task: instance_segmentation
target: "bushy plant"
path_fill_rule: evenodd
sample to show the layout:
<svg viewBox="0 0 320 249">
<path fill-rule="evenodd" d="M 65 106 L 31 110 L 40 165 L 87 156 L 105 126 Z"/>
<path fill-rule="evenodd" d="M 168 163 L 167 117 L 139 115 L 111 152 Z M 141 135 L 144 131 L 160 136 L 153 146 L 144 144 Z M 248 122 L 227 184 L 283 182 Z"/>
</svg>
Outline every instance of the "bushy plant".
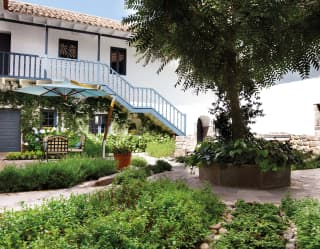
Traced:
<svg viewBox="0 0 320 249">
<path fill-rule="evenodd" d="M 150 182 L 138 179 L 95 194 L 89 195 L 72 196 L 69 200 L 53 200 L 42 206 L 18 212 L 5 212 L 0 219 L 0 248 L 110 248 L 125 249 L 130 248 L 134 249 L 165 248 L 196 248 L 207 234 L 209 225 L 219 220 L 224 210 L 224 206 L 219 199 L 208 190 L 192 190 L 182 183 L 166 181 Z"/>
<path fill-rule="evenodd" d="M 42 151 L 28 151 L 24 152 L 11 152 L 6 155 L 6 159 L 9 160 L 32 160 L 39 159 L 43 158 L 43 154 Z"/>
<path fill-rule="evenodd" d="M 63 188 L 73 186 L 81 182 L 88 180 L 96 179 L 102 176 L 109 175 L 116 172 L 116 166 L 115 162 L 101 159 L 75 158 L 69 158 L 71 159 L 62 160 L 55 162 L 30 164 L 23 168 L 18 168 L 14 166 L 8 166 L 0 171 L 0 192 L 11 192 L 26 191 L 39 190 Z"/>
<path fill-rule="evenodd" d="M 320 204 L 319 200 L 311 199 L 308 198 L 300 200 L 294 200 L 289 197 L 285 197 L 282 201 L 281 207 L 285 212 L 287 216 L 291 219 L 297 228 L 297 244 L 299 249 L 311 249 L 320 248 Z"/>
<path fill-rule="evenodd" d="M 171 171 L 172 169 L 172 165 L 166 161 L 162 160 L 157 160 L 155 164 L 156 165 L 149 165 L 148 169 L 154 173 L 155 174 L 156 174 L 167 171 Z"/>
<path fill-rule="evenodd" d="M 152 142 L 147 144 L 146 151 L 150 156 L 158 158 L 165 157 L 173 156 L 175 149 L 175 142 L 173 139 L 172 141 L 160 142 Z"/>
<path fill-rule="evenodd" d="M 283 143 L 278 141 L 269 141 L 262 139 L 252 139 L 248 140 L 237 140 L 234 142 L 223 142 L 219 141 L 209 142 L 207 141 L 202 143 L 196 150 L 189 160 L 189 163 L 194 165 L 199 164 L 204 166 L 213 163 L 230 164 L 237 165 L 250 164 L 248 165 L 257 164 L 263 171 L 276 170 L 282 167 L 302 164 L 304 163 L 302 154 L 296 150 L 287 142 Z"/>
<path fill-rule="evenodd" d="M 146 159 L 142 157 L 137 156 L 133 156 L 131 160 L 131 165 L 133 166 L 142 168 L 147 166 L 148 163 Z"/>
<path fill-rule="evenodd" d="M 115 154 L 120 154 L 133 152 L 134 151 L 136 146 L 134 141 L 134 137 L 131 135 L 121 135 L 123 136 L 118 136 L 115 138 L 114 138 L 111 136 L 109 137 L 108 146 L 109 147 L 111 152 Z"/>
<path fill-rule="evenodd" d="M 221 239 L 214 243 L 215 248 L 220 249 L 233 249 L 237 248 L 250 249 L 258 249 L 262 248 L 275 249 L 281 249 L 285 248 L 285 239 L 283 238 L 283 234 L 287 226 L 279 215 L 279 209 L 272 204 L 245 203 L 244 201 L 238 201 L 235 206 L 235 211 L 232 213 L 234 217 L 231 223 L 224 225 L 228 232 L 227 234 L 222 235 Z"/>
</svg>

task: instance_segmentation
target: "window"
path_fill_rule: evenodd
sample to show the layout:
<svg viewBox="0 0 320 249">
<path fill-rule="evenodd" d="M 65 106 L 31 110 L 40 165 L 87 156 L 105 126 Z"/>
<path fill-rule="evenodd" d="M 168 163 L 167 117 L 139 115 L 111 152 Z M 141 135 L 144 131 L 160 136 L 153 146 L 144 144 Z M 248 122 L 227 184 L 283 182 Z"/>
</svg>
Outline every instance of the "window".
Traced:
<svg viewBox="0 0 320 249">
<path fill-rule="evenodd" d="M 41 127 L 55 127 L 56 125 L 56 112 L 52 110 L 42 110 L 41 113 Z"/>
<path fill-rule="evenodd" d="M 122 75 L 126 75 L 126 49 L 120 48 L 111 47 L 111 57 L 110 62 L 111 68 L 117 72 Z"/>
<path fill-rule="evenodd" d="M 100 115 L 95 115 L 89 122 L 89 132 L 95 134 L 100 134 L 104 133 L 105 126 L 106 122 L 106 119 L 107 115 L 103 114 L 98 114 Z"/>
<path fill-rule="evenodd" d="M 59 39 L 59 57 L 73 59 L 77 59 L 78 57 L 78 41 L 69 40 L 63 39 Z"/>
</svg>

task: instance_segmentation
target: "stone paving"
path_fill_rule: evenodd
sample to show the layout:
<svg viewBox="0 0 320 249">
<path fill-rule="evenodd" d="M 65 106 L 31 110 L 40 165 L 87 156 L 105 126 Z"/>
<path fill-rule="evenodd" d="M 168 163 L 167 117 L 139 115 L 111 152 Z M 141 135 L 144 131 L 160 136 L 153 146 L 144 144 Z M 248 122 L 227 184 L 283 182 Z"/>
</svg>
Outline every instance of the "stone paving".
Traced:
<svg viewBox="0 0 320 249">
<path fill-rule="evenodd" d="M 236 201 L 240 199 L 250 202 L 271 202 L 276 204 L 280 203 L 281 199 L 290 193 L 293 198 L 313 197 L 314 198 L 320 199 L 320 169 L 314 169 L 310 170 L 301 170 L 292 172 L 291 183 L 291 187 L 269 190 L 260 190 L 244 189 L 216 186 L 212 186 L 213 192 L 220 196 L 222 200 L 228 204 L 232 204 Z M 48 199 L 55 199 L 63 197 L 67 198 L 75 194 L 83 194 L 95 192 L 107 188 L 100 186 L 96 187 L 94 181 L 92 181 L 67 189 L 41 191 L 14 193 L 4 193 L 0 194 L 0 214 L 4 210 L 21 210 L 21 204 L 29 206 L 39 205 Z M 192 187 L 199 188 L 205 187 L 206 183 L 200 181 L 198 177 L 198 172 L 196 169 L 193 175 L 191 174 L 189 169 L 185 168 L 183 165 L 171 162 L 174 166 L 172 172 L 165 172 L 151 177 L 151 179 L 168 178 L 174 180 L 182 180 Z M 155 159 L 154 158 L 146 157 L 149 163 L 154 163 Z"/>
</svg>

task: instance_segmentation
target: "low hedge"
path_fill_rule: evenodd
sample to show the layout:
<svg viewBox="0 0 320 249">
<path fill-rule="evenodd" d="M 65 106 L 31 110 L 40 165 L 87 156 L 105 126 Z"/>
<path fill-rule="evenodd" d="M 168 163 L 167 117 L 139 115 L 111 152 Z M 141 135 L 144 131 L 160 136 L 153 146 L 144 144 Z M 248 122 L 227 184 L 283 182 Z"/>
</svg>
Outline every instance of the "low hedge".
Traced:
<svg viewBox="0 0 320 249">
<path fill-rule="evenodd" d="M 320 201 L 318 200 L 308 198 L 300 200 L 294 200 L 288 196 L 287 198 L 283 199 L 281 207 L 285 212 L 287 216 L 291 219 L 297 228 L 297 249 L 313 249 L 320 248 Z"/>
<path fill-rule="evenodd" d="M 218 222 L 224 210 L 224 206 L 217 197 L 212 195 L 209 190 L 193 190 L 181 183 L 165 181 L 151 182 L 140 179 L 138 180 L 128 181 L 109 190 L 90 195 L 73 196 L 68 200 L 51 201 L 43 206 L 18 212 L 6 212 L 0 218 L 0 248 L 55 248 L 59 249 L 72 248 L 106 248 L 129 249 L 186 248 L 198 248 L 200 243 L 208 235 L 208 226 L 213 223 Z"/>
<path fill-rule="evenodd" d="M 84 181 L 96 179 L 100 177 L 112 174 L 116 172 L 116 162 L 109 160 L 81 158 L 69 158 L 71 159 L 61 160 L 53 162 L 43 163 L 45 162 L 31 164 L 23 168 L 18 168 L 14 165 L 5 167 L 4 169 L 0 171 L 0 192 L 14 192 L 40 190 L 65 188 L 73 186 Z"/>
<path fill-rule="evenodd" d="M 25 152 L 11 152 L 6 155 L 6 159 L 9 160 L 34 160 L 43 158 L 43 154 L 42 151 L 27 151 Z"/>
</svg>

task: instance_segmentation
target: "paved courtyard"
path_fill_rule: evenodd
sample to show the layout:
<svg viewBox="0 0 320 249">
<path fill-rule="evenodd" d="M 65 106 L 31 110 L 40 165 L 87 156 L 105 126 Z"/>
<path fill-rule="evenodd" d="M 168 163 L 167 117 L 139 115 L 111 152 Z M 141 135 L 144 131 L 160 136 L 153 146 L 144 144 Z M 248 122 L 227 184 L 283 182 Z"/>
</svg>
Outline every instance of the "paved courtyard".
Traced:
<svg viewBox="0 0 320 249">
<path fill-rule="evenodd" d="M 291 183 L 291 187 L 269 190 L 260 190 L 244 189 L 216 186 L 212 186 L 213 192 L 220 196 L 223 201 L 228 204 L 232 204 L 236 201 L 240 199 L 250 202 L 271 202 L 276 204 L 280 203 L 281 199 L 290 193 L 293 198 L 313 197 L 314 198 L 320 199 L 320 169 L 314 169 L 310 170 L 301 170 L 292 172 Z M 22 204 L 29 206 L 40 205 L 44 200 L 61 198 L 62 197 L 67 198 L 75 194 L 83 194 L 95 192 L 107 187 L 95 187 L 94 181 L 92 181 L 67 189 L 15 193 L 0 193 L 0 212 L 6 209 L 9 210 L 20 210 Z M 150 177 L 155 179 L 164 178 L 168 178 L 174 180 L 181 180 L 187 182 L 191 187 L 200 188 L 205 186 L 206 184 L 198 179 L 198 171 L 195 169 L 195 174 L 191 174 L 189 169 L 184 167 L 183 165 L 171 162 L 174 166 L 172 172 L 166 172 Z M 149 162 L 153 163 L 156 159 L 147 157 Z M 9 162 L 2 161 L 2 165 Z"/>
</svg>

